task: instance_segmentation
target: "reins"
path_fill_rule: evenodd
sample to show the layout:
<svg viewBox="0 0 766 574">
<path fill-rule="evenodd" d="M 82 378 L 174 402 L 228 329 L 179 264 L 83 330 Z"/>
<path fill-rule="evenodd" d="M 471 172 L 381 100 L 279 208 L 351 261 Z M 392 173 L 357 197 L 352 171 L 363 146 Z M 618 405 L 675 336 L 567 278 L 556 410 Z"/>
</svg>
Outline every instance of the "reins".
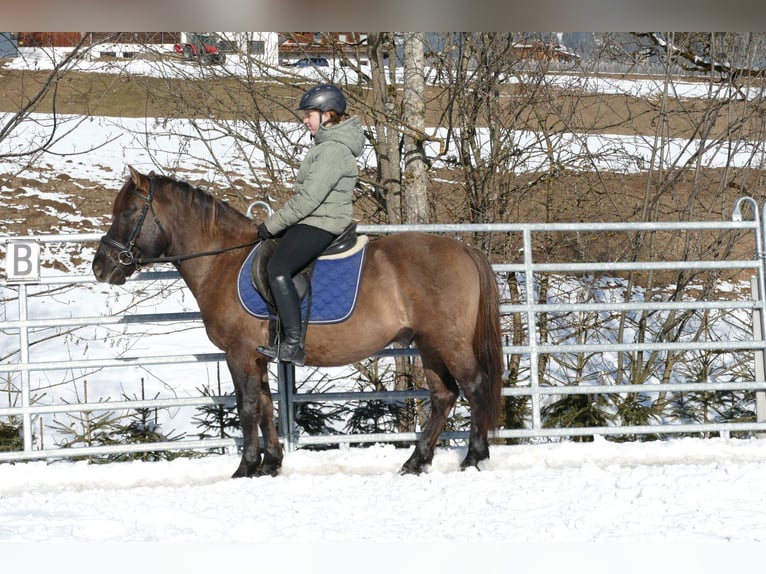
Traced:
<svg viewBox="0 0 766 574">
<path fill-rule="evenodd" d="M 245 243 L 209 251 L 183 255 L 146 258 L 141 256 L 136 257 L 133 250 L 148 212 L 151 211 L 155 223 L 162 234 L 167 239 L 168 237 L 153 208 L 153 198 L 155 190 L 155 177 L 150 177 L 150 187 L 147 195 L 143 195 L 136 190 L 131 190 L 145 201 L 144 205 L 134 228 L 128 240 L 127 244 L 123 244 L 106 235 L 101 237 L 101 242 L 118 250 L 117 261 L 124 266 L 134 265 L 138 268 L 143 265 L 154 263 L 178 263 L 191 259 L 216 255 L 252 246 L 256 244 L 259 240 L 252 241 Z"/>
<path fill-rule="evenodd" d="M 256 244 L 259 240 L 249 242 L 237 245 L 209 251 L 183 255 L 173 256 L 167 256 L 151 258 L 138 257 L 138 258 L 133 257 L 133 262 L 139 266 L 152 263 L 162 263 L 166 262 L 177 263 L 196 258 L 216 255 L 252 246 Z"/>
</svg>

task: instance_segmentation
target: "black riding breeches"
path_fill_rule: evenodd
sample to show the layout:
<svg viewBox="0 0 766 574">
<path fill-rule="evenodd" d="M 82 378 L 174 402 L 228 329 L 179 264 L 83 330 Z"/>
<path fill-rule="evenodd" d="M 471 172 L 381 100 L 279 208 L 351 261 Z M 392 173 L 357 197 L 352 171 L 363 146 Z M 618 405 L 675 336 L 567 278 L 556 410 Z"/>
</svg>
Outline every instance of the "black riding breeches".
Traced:
<svg viewBox="0 0 766 574">
<path fill-rule="evenodd" d="M 292 278 L 313 261 L 332 243 L 336 236 L 326 231 L 310 226 L 298 224 L 286 230 L 279 240 L 275 249 L 267 265 L 267 273 L 275 307 L 280 320 L 281 329 L 284 334 L 298 337 L 300 332 L 301 311 L 299 297 Z"/>
<path fill-rule="evenodd" d="M 324 250 L 332 243 L 336 236 L 324 230 L 312 226 L 297 224 L 287 229 L 280 238 L 274 251 L 267 265 L 267 272 L 270 284 L 279 276 L 290 279 L 321 255 Z"/>
</svg>

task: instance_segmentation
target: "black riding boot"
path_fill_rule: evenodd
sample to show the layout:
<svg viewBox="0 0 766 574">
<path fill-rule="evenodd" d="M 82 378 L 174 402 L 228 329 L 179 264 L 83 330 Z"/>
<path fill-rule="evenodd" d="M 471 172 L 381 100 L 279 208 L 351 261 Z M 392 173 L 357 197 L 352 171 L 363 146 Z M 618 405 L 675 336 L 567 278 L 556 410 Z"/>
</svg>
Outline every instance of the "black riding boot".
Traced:
<svg viewBox="0 0 766 574">
<path fill-rule="evenodd" d="M 281 362 L 289 362 L 302 367 L 305 363 L 305 353 L 302 342 L 301 329 L 300 302 L 291 279 L 283 276 L 277 276 L 270 284 L 273 298 L 279 318 L 282 336 L 276 345 L 267 347 L 257 347 L 258 352 L 271 359 L 277 358 Z"/>
</svg>

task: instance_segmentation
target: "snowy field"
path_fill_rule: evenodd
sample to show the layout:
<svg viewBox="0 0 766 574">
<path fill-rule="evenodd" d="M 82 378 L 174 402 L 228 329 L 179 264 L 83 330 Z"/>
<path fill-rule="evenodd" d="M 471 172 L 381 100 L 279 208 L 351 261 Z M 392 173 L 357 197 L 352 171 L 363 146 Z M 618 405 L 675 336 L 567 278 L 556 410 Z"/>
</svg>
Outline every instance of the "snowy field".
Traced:
<svg viewBox="0 0 766 574">
<path fill-rule="evenodd" d="M 407 451 L 385 446 L 339 451 L 288 453 L 281 477 L 229 480 L 238 458 L 227 456 L 156 463 L 131 462 L 102 465 L 39 462 L 0 466 L 0 541 L 54 543 L 54 555 L 35 559 L 61 563 L 53 556 L 77 552 L 75 573 L 83 571 L 86 549 L 111 549 L 110 543 L 129 543 L 130 553 L 116 567 L 134 573 L 150 557 L 165 559 L 177 549 L 200 572 L 199 554 L 221 566 L 238 557 L 235 564 L 256 571 L 264 564 L 271 568 L 305 568 L 322 572 L 400 572 L 403 564 L 442 571 L 575 572 L 732 572 L 758 570 L 756 555 L 766 537 L 766 441 L 684 439 L 658 443 L 616 445 L 605 441 L 494 448 L 484 470 L 456 471 L 463 449 L 438 450 L 431 472 L 418 477 L 397 475 Z M 258 557 L 273 546 L 274 555 Z"/>
<path fill-rule="evenodd" d="M 766 440 L 678 439 L 654 443 L 616 444 L 601 440 L 588 444 L 568 443 L 494 447 L 482 470 L 457 471 L 463 449 L 439 449 L 431 470 L 419 477 L 397 475 L 409 451 L 388 446 L 318 452 L 300 451 L 287 453 L 281 477 L 230 480 L 239 457 L 225 455 L 168 462 L 91 465 L 63 461 L 0 464 L 0 553 L 3 572 L 151 572 L 214 571 L 222 567 L 260 572 L 264 567 L 289 572 L 363 572 L 456 571 L 679 572 L 759 570 L 758 544 L 766 540 Z M 83 175 L 117 190 L 129 163 L 145 168 L 149 162 L 136 142 L 124 135 L 70 164 L 57 155 L 44 156 L 46 170 L 28 177 L 87 170 Z M 71 151 L 86 141 L 108 141 L 128 123 L 135 132 L 139 120 L 97 118 L 81 125 L 61 144 Z M 155 149 L 178 149 L 158 136 Z M 0 174 L 14 167 L 0 162 Z M 28 128 L 44 129 L 45 121 Z M 40 137 L 35 132 L 20 137 Z"/>
</svg>

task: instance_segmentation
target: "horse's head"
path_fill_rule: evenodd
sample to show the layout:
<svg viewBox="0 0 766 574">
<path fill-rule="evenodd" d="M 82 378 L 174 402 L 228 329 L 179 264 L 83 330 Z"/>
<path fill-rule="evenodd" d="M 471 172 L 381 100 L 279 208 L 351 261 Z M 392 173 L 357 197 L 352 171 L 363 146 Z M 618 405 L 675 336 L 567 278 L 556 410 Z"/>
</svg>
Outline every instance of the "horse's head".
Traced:
<svg viewBox="0 0 766 574">
<path fill-rule="evenodd" d="M 156 215 L 153 203 L 157 189 L 156 175 L 152 172 L 147 175 L 142 174 L 130 166 L 130 176 L 117 195 L 113 204 L 112 223 L 106 235 L 102 237 L 92 265 L 93 272 L 98 281 L 119 285 L 125 283 L 126 279 L 134 273 L 143 260 L 157 257 L 163 253 L 168 244 L 168 238 Z"/>
</svg>

